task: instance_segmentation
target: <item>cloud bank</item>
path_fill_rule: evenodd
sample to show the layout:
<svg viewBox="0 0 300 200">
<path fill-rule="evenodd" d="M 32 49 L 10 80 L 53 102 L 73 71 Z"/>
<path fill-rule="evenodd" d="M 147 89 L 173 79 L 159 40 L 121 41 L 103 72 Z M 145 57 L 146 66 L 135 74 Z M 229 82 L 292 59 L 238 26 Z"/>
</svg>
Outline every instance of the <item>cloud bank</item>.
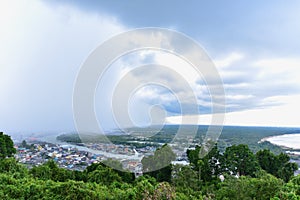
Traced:
<svg viewBox="0 0 300 200">
<path fill-rule="evenodd" d="M 72 95 L 74 82 L 81 65 L 94 48 L 113 35 L 129 29 L 129 27 L 154 26 L 173 27 L 188 34 L 206 47 L 222 78 L 226 94 L 227 124 L 236 125 L 300 126 L 299 115 L 300 76 L 299 39 L 300 30 L 298 24 L 299 15 L 297 3 L 289 4 L 276 2 L 271 5 L 264 3 L 255 4 L 251 2 L 246 6 L 242 3 L 235 2 L 233 8 L 227 2 L 219 7 L 209 4 L 193 6 L 182 3 L 173 6 L 173 10 L 167 13 L 164 6 L 156 3 L 136 4 L 137 9 L 126 3 L 88 3 L 64 1 L 33 1 L 29 3 L 25 1 L 3 0 L 0 4 L 0 72 L 0 128 L 7 132 L 49 132 L 70 131 L 75 130 L 72 113 Z M 104 104 L 95 104 L 99 119 L 112 128 L 114 121 L 110 105 L 114 87 L 122 77 L 129 73 L 133 79 L 143 78 L 143 74 L 131 73 L 130 70 L 138 66 L 154 63 L 172 67 L 191 87 L 192 91 L 184 90 L 180 81 L 172 74 L 161 74 L 156 71 L 147 73 L 148 78 L 158 79 L 173 87 L 173 91 L 155 85 L 142 88 L 134 93 L 130 102 L 129 111 L 137 124 L 148 124 L 150 120 L 148 111 L 154 105 L 159 105 L 165 112 L 169 123 L 179 123 L 183 114 L 192 118 L 195 113 L 200 112 L 202 123 L 210 123 L 211 97 L 208 88 L 215 85 L 206 85 L 205 81 L 194 72 L 189 64 L 176 56 L 160 52 L 143 51 L 117 59 L 104 80 L 104 87 L 96 92 L 96 99 L 104 99 Z M 191 108 L 185 113 L 181 112 L 180 103 Z M 191 103 L 194 94 L 197 98 L 197 105 Z M 179 42 L 173 48 L 181 48 L 185 45 Z M 158 10 L 155 16 L 148 9 Z M 183 102 L 179 102 L 176 96 L 181 98 Z"/>
<path fill-rule="evenodd" d="M 1 22 L 0 31 L 0 92 L 2 97 L 0 100 L 0 127 L 7 132 L 46 132 L 70 130 L 74 130 L 74 126 L 72 116 L 72 100 L 73 84 L 81 64 L 93 49 L 99 44 L 111 36 L 124 30 L 124 26 L 117 21 L 114 17 L 93 13 L 89 13 L 67 5 L 63 5 L 49 6 L 43 2 L 39 1 L 34 1 L 29 3 L 25 1 L 1 1 L 0 6 L 0 18 Z"/>
</svg>

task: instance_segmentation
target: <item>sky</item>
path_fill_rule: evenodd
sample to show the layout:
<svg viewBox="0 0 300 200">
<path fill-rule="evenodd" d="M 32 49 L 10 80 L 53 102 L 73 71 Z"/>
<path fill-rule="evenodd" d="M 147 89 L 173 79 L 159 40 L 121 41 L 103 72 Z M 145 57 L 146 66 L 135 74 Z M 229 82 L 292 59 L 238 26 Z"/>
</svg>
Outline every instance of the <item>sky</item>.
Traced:
<svg viewBox="0 0 300 200">
<path fill-rule="evenodd" d="M 166 28 L 180 32 L 195 40 L 205 51 L 215 65 L 222 79 L 225 92 L 226 108 L 225 125 L 274 126 L 287 126 L 300 127 L 300 80 L 300 22 L 300 1 L 244 1 L 168 1 L 88 1 L 46 0 L 25 2 L 25 0 L 1 0 L 0 8 L 0 130 L 9 133 L 36 132 L 66 132 L 75 130 L 75 123 L 73 117 L 73 94 L 76 78 L 83 64 L 93 50 L 113 36 L 135 28 L 152 27 Z M 150 125 L 155 119 L 155 107 L 159 116 L 163 115 L 164 123 L 179 124 L 182 115 L 190 117 L 191 124 L 196 120 L 203 124 L 211 124 L 211 101 L 208 89 L 201 78 L 197 77 L 188 63 L 173 55 L 163 52 L 146 50 L 139 52 L 135 52 L 121 57 L 112 64 L 105 77 L 100 81 L 95 94 L 95 111 L 100 122 L 108 129 L 114 128 L 116 117 L 110 108 L 116 85 L 125 77 L 134 80 L 144 78 L 145 74 L 132 70 L 139 66 L 153 63 L 172 67 L 181 76 L 181 80 L 171 73 L 161 76 L 158 71 L 149 71 L 146 75 L 149 80 L 159 80 L 176 89 L 152 85 L 136 89 L 128 104 L 128 111 L 134 123 L 139 126 Z M 191 91 L 182 90 L 185 79 L 198 99 L 195 104 L 189 99 Z M 183 114 L 180 109 L 180 102 L 191 109 Z"/>
</svg>

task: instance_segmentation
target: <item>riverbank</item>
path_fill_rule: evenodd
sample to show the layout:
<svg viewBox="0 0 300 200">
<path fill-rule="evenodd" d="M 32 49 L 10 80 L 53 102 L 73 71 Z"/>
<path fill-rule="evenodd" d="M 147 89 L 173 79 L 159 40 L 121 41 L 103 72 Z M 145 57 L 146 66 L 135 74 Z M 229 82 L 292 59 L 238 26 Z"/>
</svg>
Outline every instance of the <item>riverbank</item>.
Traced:
<svg viewBox="0 0 300 200">
<path fill-rule="evenodd" d="M 262 139 L 261 142 L 267 141 L 273 144 L 281 147 L 285 149 L 287 149 L 300 150 L 300 133 L 295 133 L 293 134 L 286 134 L 274 136 L 267 137 Z"/>
</svg>

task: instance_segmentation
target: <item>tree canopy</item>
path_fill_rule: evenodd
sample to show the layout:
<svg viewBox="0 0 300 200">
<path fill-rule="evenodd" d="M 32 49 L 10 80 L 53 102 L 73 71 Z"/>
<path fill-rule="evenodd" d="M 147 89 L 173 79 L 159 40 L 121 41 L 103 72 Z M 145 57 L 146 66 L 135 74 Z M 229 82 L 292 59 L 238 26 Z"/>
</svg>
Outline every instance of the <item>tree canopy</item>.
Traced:
<svg viewBox="0 0 300 200">
<path fill-rule="evenodd" d="M 223 168 L 230 173 L 234 174 L 235 175 L 241 176 L 245 175 L 254 176 L 255 174 L 259 169 L 259 165 L 257 160 L 255 156 L 248 146 L 243 144 L 239 144 L 241 145 L 234 145 L 230 147 L 226 148 L 225 153 L 224 151 L 223 159 L 222 163 L 224 164 Z"/>
<path fill-rule="evenodd" d="M 12 157 L 15 152 L 16 154 L 16 148 L 15 150 L 13 142 L 10 136 L 3 134 L 3 132 L 0 132 L 0 159 L 2 159 L 8 157 Z"/>
<path fill-rule="evenodd" d="M 298 169 L 298 167 L 296 163 L 290 163 L 289 160 L 290 160 L 289 156 L 283 153 L 281 153 L 278 155 L 273 154 L 270 150 L 266 150 L 257 151 L 256 156 L 260 165 L 262 169 L 275 176 L 282 179 L 287 183 L 294 174 L 294 171 Z"/>
</svg>

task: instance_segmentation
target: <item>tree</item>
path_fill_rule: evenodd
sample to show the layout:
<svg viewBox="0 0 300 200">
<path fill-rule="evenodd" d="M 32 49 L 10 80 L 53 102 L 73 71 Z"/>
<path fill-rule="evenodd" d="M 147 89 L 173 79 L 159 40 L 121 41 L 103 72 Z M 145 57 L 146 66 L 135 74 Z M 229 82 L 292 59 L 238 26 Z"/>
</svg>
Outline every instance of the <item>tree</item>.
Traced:
<svg viewBox="0 0 300 200">
<path fill-rule="evenodd" d="M 192 165 L 194 170 L 198 171 L 198 175 L 199 181 L 202 180 L 205 182 L 209 182 L 214 179 L 216 179 L 219 174 L 220 176 L 221 171 L 222 171 L 220 163 L 221 157 L 217 145 L 216 145 L 202 158 L 199 157 L 201 149 L 200 146 L 196 146 L 195 150 L 187 150 L 187 155 L 189 160 Z"/>
<path fill-rule="evenodd" d="M 111 159 L 108 159 L 102 163 L 94 163 L 87 167 L 83 174 L 85 174 L 85 179 L 81 179 L 84 180 L 88 180 L 86 179 L 92 180 L 91 175 L 94 171 L 101 169 L 105 169 L 109 171 L 112 171 L 112 173 L 117 174 L 120 179 L 121 177 L 122 182 L 131 183 L 135 180 L 135 176 L 134 173 L 131 172 L 122 168 L 122 164 L 119 161 Z M 111 168 L 112 165 L 115 168 Z M 99 176 L 99 172 L 97 172 L 98 174 Z M 76 175 L 75 177 L 77 177 Z"/>
<path fill-rule="evenodd" d="M 175 165 L 173 166 L 172 175 L 172 185 L 176 187 L 176 191 L 182 192 L 182 193 L 191 195 L 193 193 L 198 190 L 200 189 L 199 184 L 198 175 L 196 171 L 192 169 L 190 165 Z"/>
<path fill-rule="evenodd" d="M 63 168 L 59 168 L 56 163 L 53 160 L 49 160 L 49 161 L 39 166 L 34 166 L 30 171 L 30 173 L 35 177 L 44 180 L 50 180 L 63 182 L 69 180 L 73 180 L 77 177 L 75 177 L 73 172 L 69 170 L 67 170 Z"/>
<path fill-rule="evenodd" d="M 156 178 L 159 182 L 163 181 L 167 181 L 170 182 L 171 180 L 171 176 L 172 168 L 171 161 L 175 160 L 176 156 L 175 154 L 170 147 L 166 144 L 159 148 L 153 153 L 155 154 L 150 156 L 142 158 L 143 172 L 145 174 L 147 174 L 151 176 Z"/>
<path fill-rule="evenodd" d="M 44 165 L 37 166 L 35 166 L 30 170 L 30 174 L 34 175 L 33 176 L 33 177 L 43 180 L 50 180 L 52 177 L 51 169 L 47 165 L 43 164 Z"/>
<path fill-rule="evenodd" d="M 153 156 L 144 157 L 142 160 L 143 168 L 143 172 L 146 172 L 158 170 L 167 166 L 171 163 L 171 161 L 175 160 L 176 156 L 174 152 L 172 151 L 171 147 L 166 144 L 165 144 L 160 148 L 159 148 L 155 151 Z"/>
<path fill-rule="evenodd" d="M 199 159 L 200 146 L 197 145 L 194 150 L 190 149 L 187 150 L 187 156 L 190 163 L 193 164 L 194 167 L 198 166 L 197 165 L 197 163 Z"/>
<path fill-rule="evenodd" d="M 157 200 L 164 199 L 170 200 L 175 199 L 176 199 L 176 195 L 175 190 L 168 182 L 161 182 L 163 183 L 159 183 L 155 189 L 152 196 L 149 197 L 149 199 Z"/>
<path fill-rule="evenodd" d="M 285 181 L 286 182 L 287 182 L 294 176 L 294 172 L 298 169 L 298 165 L 296 163 L 292 163 L 288 162 L 284 164 L 282 168 L 279 169 L 278 173 L 278 177 Z"/>
<path fill-rule="evenodd" d="M 22 177 L 27 176 L 28 172 L 27 168 L 21 164 L 14 158 L 8 158 L 4 159 L 1 159 L 0 162 L 0 173 L 13 174 L 14 177 Z"/>
<path fill-rule="evenodd" d="M 277 156 L 273 154 L 270 150 L 264 149 L 265 150 L 261 150 L 256 153 L 256 156 L 260 166 L 261 166 L 262 169 L 269 173 L 273 175 L 276 175 L 278 171 L 278 165 L 279 165 Z"/>
<path fill-rule="evenodd" d="M 106 160 L 102 161 L 102 163 L 108 167 L 112 168 L 112 170 L 116 172 L 122 179 L 122 181 L 126 182 L 127 183 L 131 183 L 135 180 L 135 176 L 134 173 L 130 172 L 131 171 L 125 170 L 123 169 L 122 164 L 120 161 L 112 159 L 113 158 L 109 158 Z"/>
<path fill-rule="evenodd" d="M 226 148 L 226 149 L 223 156 L 223 164 L 225 164 L 224 169 L 231 174 L 242 176 L 248 176 L 246 175 L 254 176 L 256 171 L 258 171 L 259 167 L 259 165 L 255 156 L 248 146 L 243 144 L 239 144 L 241 145 L 234 145 L 230 147 Z"/>
<path fill-rule="evenodd" d="M 10 136 L 3 134 L 3 132 L 0 132 L 0 159 L 3 158 L 1 159 L 8 157 L 12 157 L 15 152 L 16 154 L 16 148 L 15 150 L 13 142 Z"/>
<path fill-rule="evenodd" d="M 120 171 L 124 170 L 122 166 L 122 163 L 120 161 L 112 159 L 113 158 L 109 158 L 106 160 L 105 160 L 101 162 L 108 167 L 112 168 L 116 170 Z"/>
<path fill-rule="evenodd" d="M 290 158 L 287 154 L 281 153 L 277 156 L 268 150 L 262 150 L 258 152 L 257 151 L 256 156 L 258 161 L 261 168 L 265 170 L 267 172 L 277 177 L 282 179 L 286 182 L 288 182 L 293 175 L 294 171 L 298 169 L 298 167 L 296 163 L 291 163 L 289 162 Z"/>
<path fill-rule="evenodd" d="M 25 141 L 27 140 L 23 140 L 20 146 L 24 148 L 27 148 L 28 146 L 27 142 Z"/>
<path fill-rule="evenodd" d="M 100 168 L 92 172 L 88 175 L 88 181 L 90 182 L 101 183 L 108 186 L 109 185 L 113 183 L 115 181 L 119 182 L 121 181 L 121 177 L 119 175 L 109 168 Z"/>
<path fill-rule="evenodd" d="M 299 200 L 300 198 L 300 175 L 293 177 L 290 181 L 283 186 L 277 193 L 272 200 Z"/>
<path fill-rule="evenodd" d="M 245 200 L 247 199 L 268 200 L 275 195 L 277 191 L 281 188 L 283 184 L 282 180 L 278 179 L 271 175 L 264 172 L 260 172 L 257 178 L 253 178 L 245 176 L 239 177 L 241 178 L 237 178 L 230 176 L 225 177 L 225 181 L 220 184 L 220 189 L 216 191 L 216 199 L 222 199 L 241 200 L 241 199 Z"/>
<path fill-rule="evenodd" d="M 150 199 L 150 198 L 153 194 L 157 183 L 155 178 L 147 175 L 143 175 L 135 180 L 135 188 L 137 192 L 137 199 Z"/>
</svg>

